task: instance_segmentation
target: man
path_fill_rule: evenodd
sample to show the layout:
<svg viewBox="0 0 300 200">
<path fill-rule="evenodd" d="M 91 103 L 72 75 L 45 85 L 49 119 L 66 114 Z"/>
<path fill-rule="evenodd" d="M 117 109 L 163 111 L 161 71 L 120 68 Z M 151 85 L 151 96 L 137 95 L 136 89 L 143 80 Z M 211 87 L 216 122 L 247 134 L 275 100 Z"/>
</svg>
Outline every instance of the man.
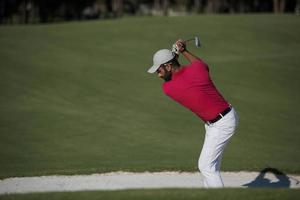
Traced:
<svg viewBox="0 0 300 200">
<path fill-rule="evenodd" d="M 220 173 L 220 168 L 222 156 L 225 147 L 235 130 L 238 122 L 236 113 L 233 107 L 223 98 L 214 85 L 210 77 L 208 65 L 199 58 L 195 56 L 186 49 L 186 43 L 182 40 L 178 39 L 173 46 L 173 50 L 164 49 L 157 51 L 154 55 L 153 59 L 154 65 L 147 71 L 150 73 L 157 73 L 158 77 L 164 79 L 163 88 L 164 93 L 168 96 L 193 112 L 205 122 L 205 130 L 206 130 L 204 142 L 198 163 L 198 167 L 204 178 L 204 187 L 223 187 L 224 185 Z M 183 66 L 179 64 L 178 59 L 179 54 L 181 54 L 188 60 L 190 64 Z"/>
</svg>

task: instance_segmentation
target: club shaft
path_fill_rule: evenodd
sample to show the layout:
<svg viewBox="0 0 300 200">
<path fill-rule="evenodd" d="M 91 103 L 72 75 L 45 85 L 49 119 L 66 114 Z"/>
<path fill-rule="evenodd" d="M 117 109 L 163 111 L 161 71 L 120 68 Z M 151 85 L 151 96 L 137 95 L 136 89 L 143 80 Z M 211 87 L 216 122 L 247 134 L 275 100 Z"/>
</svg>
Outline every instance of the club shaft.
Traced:
<svg viewBox="0 0 300 200">
<path fill-rule="evenodd" d="M 195 40 L 195 38 L 191 38 L 184 41 L 186 42 L 190 41 Z"/>
</svg>

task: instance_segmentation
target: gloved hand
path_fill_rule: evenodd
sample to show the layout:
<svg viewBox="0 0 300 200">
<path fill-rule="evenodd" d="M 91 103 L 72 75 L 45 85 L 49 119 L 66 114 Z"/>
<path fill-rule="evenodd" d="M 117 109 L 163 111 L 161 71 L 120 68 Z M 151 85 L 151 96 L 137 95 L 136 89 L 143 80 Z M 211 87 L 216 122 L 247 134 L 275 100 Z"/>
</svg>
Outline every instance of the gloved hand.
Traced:
<svg viewBox="0 0 300 200">
<path fill-rule="evenodd" d="M 171 51 L 176 54 L 179 55 L 179 49 L 176 44 L 175 42 L 172 46 L 172 50 Z"/>
<path fill-rule="evenodd" d="M 172 45 L 172 52 L 176 53 L 178 55 L 183 52 L 186 51 L 186 42 L 181 39 L 178 39 L 175 44 Z"/>
</svg>

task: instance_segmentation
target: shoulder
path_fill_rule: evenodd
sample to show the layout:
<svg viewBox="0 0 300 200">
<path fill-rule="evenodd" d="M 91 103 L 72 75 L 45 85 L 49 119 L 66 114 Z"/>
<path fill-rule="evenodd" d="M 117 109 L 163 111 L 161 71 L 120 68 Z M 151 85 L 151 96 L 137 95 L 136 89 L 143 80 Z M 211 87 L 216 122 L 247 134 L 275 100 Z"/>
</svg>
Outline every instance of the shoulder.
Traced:
<svg viewBox="0 0 300 200">
<path fill-rule="evenodd" d="M 209 69 L 208 65 L 202 60 L 198 59 L 194 61 L 188 65 L 186 66 L 188 67 L 193 69 L 193 68 L 197 69 L 201 68 L 200 69 L 210 70 Z"/>
<path fill-rule="evenodd" d="M 200 59 L 197 59 L 191 63 L 191 65 L 200 66 L 207 66 L 207 65 L 204 61 Z"/>
</svg>

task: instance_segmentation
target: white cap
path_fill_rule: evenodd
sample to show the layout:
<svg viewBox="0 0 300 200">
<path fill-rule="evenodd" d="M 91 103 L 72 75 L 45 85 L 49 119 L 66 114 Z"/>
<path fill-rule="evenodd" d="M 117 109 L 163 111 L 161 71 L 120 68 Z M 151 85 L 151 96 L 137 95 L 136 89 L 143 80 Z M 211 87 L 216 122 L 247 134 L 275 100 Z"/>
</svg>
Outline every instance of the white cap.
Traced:
<svg viewBox="0 0 300 200">
<path fill-rule="evenodd" d="M 152 67 L 148 69 L 148 73 L 152 73 L 156 72 L 156 70 L 161 66 L 159 65 L 164 64 L 170 61 L 175 57 L 175 52 L 174 54 L 171 50 L 167 49 L 162 49 L 158 51 L 154 54 L 153 59 L 153 65 Z"/>
</svg>

